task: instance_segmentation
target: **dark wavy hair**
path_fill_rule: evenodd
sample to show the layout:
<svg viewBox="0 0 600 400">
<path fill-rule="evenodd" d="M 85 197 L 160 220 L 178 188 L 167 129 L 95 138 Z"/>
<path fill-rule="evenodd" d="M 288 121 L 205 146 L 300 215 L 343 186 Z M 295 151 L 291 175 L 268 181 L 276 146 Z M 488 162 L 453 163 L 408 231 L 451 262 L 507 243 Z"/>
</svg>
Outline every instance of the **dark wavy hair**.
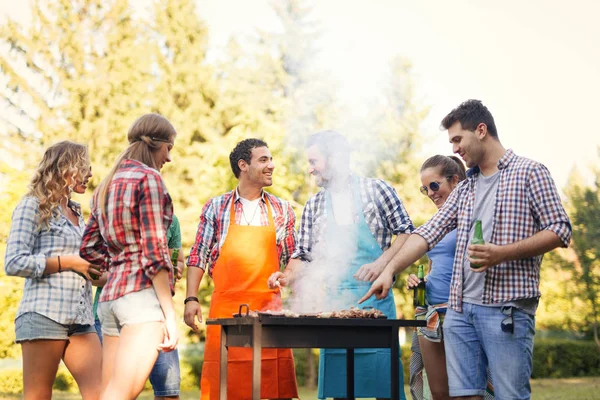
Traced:
<svg viewBox="0 0 600 400">
<path fill-rule="evenodd" d="M 254 138 L 251 138 L 240 141 L 232 151 L 229 156 L 231 168 L 236 178 L 239 178 L 241 171 L 238 165 L 239 160 L 244 160 L 248 164 L 250 164 L 252 156 L 252 149 L 260 147 L 268 147 L 267 143 L 260 139 Z"/>
<path fill-rule="evenodd" d="M 485 123 L 488 131 L 493 138 L 498 138 L 497 131 L 493 116 L 486 106 L 479 100 L 470 99 L 462 103 L 441 120 L 441 127 L 447 130 L 458 121 L 464 130 L 474 131 L 480 123 Z"/>
</svg>

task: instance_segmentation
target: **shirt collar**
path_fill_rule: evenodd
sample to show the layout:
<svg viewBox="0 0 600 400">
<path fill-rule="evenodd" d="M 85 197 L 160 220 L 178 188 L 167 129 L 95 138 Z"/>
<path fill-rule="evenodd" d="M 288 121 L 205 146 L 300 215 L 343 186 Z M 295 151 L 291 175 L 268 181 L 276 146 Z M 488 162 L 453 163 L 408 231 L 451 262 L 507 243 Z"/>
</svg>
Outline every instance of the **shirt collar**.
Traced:
<svg viewBox="0 0 600 400">
<path fill-rule="evenodd" d="M 238 192 L 239 187 L 236 187 L 236 188 L 233 193 L 234 202 L 236 202 L 240 201 L 241 197 L 239 194 L 239 190 Z M 262 188 L 261 191 L 261 195 L 260 200 L 261 198 L 262 202 L 266 202 L 265 197 L 265 192 Z"/>
<path fill-rule="evenodd" d="M 500 159 L 497 164 L 499 170 L 502 170 L 508 167 L 513 160 L 514 160 L 516 156 L 512 149 L 508 149 Z M 478 165 L 474 167 L 469 169 L 466 174 L 468 178 L 475 176 L 480 173 L 480 169 Z"/>
</svg>

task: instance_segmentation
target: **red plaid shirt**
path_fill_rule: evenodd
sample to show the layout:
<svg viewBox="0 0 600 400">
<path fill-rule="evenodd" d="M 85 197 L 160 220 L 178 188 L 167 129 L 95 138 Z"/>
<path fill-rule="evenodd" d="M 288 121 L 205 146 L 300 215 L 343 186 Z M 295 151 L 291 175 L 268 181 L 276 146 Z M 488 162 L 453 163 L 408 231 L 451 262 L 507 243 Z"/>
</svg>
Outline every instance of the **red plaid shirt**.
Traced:
<svg viewBox="0 0 600 400">
<path fill-rule="evenodd" d="M 500 179 L 496 195 L 491 243 L 498 245 L 505 245 L 526 239 L 543 230 L 555 232 L 561 240 L 564 247 L 568 246 L 572 233 L 570 221 L 563 207 L 555 185 L 546 167 L 535 161 L 515 155 L 509 148 L 498 163 Z M 448 233 L 457 228 L 457 241 L 450 292 L 449 304 L 452 309 L 462 312 L 463 265 L 470 239 L 470 229 L 473 223 L 472 218 L 476 187 L 476 177 L 480 170 L 477 166 L 467 172 L 468 178 L 459 184 L 451 194 L 442 208 L 427 223 L 416 229 L 415 233 L 423 237 L 431 249 Z M 483 304 L 503 303 L 521 299 L 540 297 L 539 285 L 541 256 L 505 262 L 487 269 L 484 283 Z"/>
<path fill-rule="evenodd" d="M 135 160 L 125 160 L 118 168 L 111 182 L 107 195 L 107 214 L 103 216 L 95 197 L 92 201 L 90 218 L 83 236 L 80 254 L 87 261 L 109 270 L 108 280 L 102 291 L 100 302 L 113 300 L 130 293 L 151 287 L 153 277 L 163 268 L 168 268 L 171 285 L 173 281 L 171 264 L 166 239 L 166 232 L 171 222 L 173 213 L 172 202 L 159 172 Z"/>
<path fill-rule="evenodd" d="M 201 214 L 195 242 L 191 249 L 187 264 L 191 267 L 198 267 L 208 271 L 211 277 L 214 265 L 219 256 L 221 248 L 225 242 L 230 220 L 231 200 L 235 200 L 235 224 L 241 224 L 242 218 L 242 204 L 236 189 L 223 195 L 209 200 L 204 206 Z M 281 267 L 285 267 L 295 248 L 296 241 L 295 222 L 295 215 L 291 206 L 288 202 L 268 193 L 263 191 L 260 203 L 260 221 L 262 226 L 268 226 L 268 213 L 266 205 L 267 200 L 271 207 L 275 227 L 278 253 Z"/>
</svg>

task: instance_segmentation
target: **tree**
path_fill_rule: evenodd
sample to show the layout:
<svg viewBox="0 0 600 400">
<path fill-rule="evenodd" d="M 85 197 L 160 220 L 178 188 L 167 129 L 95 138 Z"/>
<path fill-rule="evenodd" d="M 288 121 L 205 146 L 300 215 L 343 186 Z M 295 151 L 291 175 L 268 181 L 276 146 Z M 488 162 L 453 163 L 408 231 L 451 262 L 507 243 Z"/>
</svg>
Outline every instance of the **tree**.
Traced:
<svg viewBox="0 0 600 400">
<path fill-rule="evenodd" d="M 0 72 L 7 80 L 7 85 L 1 95 L 8 108 L 5 122 L 24 137 L 36 139 L 41 147 L 62 139 L 73 139 L 88 144 L 96 176 L 91 183 L 93 187 L 106 172 L 112 161 L 125 144 L 127 127 L 147 107 L 145 95 L 150 84 L 151 72 L 150 54 L 140 25 L 133 20 L 127 3 L 120 1 L 81 0 L 77 1 L 36 1 L 32 5 L 32 23 L 26 30 L 10 20 L 1 30 L 2 43 L 8 46 L 8 51 L 0 55 Z"/>
<path fill-rule="evenodd" d="M 581 184 L 575 173 L 571 175 L 570 184 L 567 189 L 568 203 L 568 210 L 573 229 L 572 245 L 576 258 L 573 270 L 578 289 L 576 296 L 585 302 L 589 311 L 586 316 L 586 326 L 591 326 L 594 339 L 600 351 L 600 341 L 598 331 L 598 317 L 600 297 L 600 170 L 596 170 L 596 179 L 593 186 L 586 186 Z"/>
</svg>

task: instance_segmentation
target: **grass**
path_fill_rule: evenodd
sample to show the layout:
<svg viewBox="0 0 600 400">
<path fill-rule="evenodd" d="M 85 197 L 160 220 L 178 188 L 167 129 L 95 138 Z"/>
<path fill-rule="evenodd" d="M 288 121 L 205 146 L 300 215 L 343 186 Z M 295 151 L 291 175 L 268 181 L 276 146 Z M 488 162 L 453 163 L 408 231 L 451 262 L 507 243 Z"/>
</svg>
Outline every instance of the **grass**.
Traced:
<svg viewBox="0 0 600 400">
<path fill-rule="evenodd" d="M 531 381 L 532 389 L 532 400 L 600 400 L 600 377 L 587 377 L 583 378 L 551 379 L 539 379 Z M 75 394 L 60 392 L 56 392 L 52 398 L 56 400 L 75 400 L 81 398 L 79 394 Z M 300 388 L 300 395 L 303 400 L 313 400 L 317 398 L 315 390 L 311 391 L 304 388 Z M 181 400 L 199 400 L 199 391 L 188 392 L 182 393 Z M 152 400 L 153 396 L 151 392 L 145 392 L 137 399 L 144 400 Z M 18 396 L 4 395 L 0 394 L 0 400 L 11 400 L 21 398 Z M 407 387 L 404 388 L 409 400 L 411 398 Z"/>
</svg>

